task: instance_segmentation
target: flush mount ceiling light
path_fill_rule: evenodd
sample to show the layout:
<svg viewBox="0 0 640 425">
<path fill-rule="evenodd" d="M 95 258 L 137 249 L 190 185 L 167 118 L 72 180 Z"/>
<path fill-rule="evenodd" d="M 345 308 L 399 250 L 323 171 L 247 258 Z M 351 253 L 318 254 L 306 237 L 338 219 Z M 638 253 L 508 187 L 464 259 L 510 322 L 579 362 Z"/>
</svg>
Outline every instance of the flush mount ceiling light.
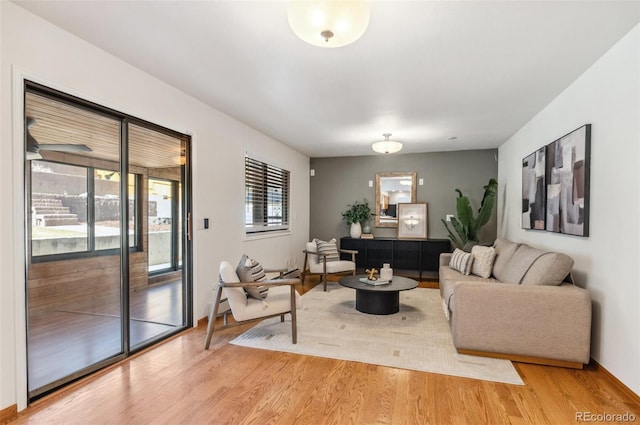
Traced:
<svg viewBox="0 0 640 425">
<path fill-rule="evenodd" d="M 297 36 L 306 42 L 319 47 L 341 47 L 352 43 L 359 39 L 367 29 L 369 21 L 369 7 L 362 1 L 340 1 L 336 0 L 314 1 L 297 0 L 290 2 L 288 9 L 288 19 L 290 27 Z"/>
<path fill-rule="evenodd" d="M 375 152 L 387 154 L 399 152 L 403 146 L 401 142 L 388 140 L 391 135 L 390 133 L 384 133 L 385 140 L 373 143 L 372 148 Z"/>
</svg>

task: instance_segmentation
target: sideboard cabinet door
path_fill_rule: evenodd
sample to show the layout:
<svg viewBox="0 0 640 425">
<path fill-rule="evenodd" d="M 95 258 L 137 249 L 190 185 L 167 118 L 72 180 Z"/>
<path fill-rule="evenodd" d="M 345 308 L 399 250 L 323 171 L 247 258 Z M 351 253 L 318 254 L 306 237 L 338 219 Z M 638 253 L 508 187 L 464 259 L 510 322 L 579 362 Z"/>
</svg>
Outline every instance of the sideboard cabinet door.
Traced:
<svg viewBox="0 0 640 425">
<path fill-rule="evenodd" d="M 389 263 L 392 268 L 399 270 L 418 270 L 421 278 L 423 272 L 439 272 L 439 257 L 441 253 L 451 252 L 451 245 L 449 239 L 402 240 L 391 238 L 355 239 L 349 237 L 341 237 L 339 248 L 357 250 L 356 265 L 359 269 L 372 268 L 381 268 L 384 263 Z M 350 254 L 341 254 L 341 259 L 350 260 Z"/>
<path fill-rule="evenodd" d="M 366 247 L 364 239 L 356 239 L 348 237 L 343 237 L 340 241 L 340 249 L 357 250 L 359 254 L 356 254 L 356 268 L 365 268 L 366 252 Z M 351 260 L 351 254 L 340 253 L 341 260 Z"/>
<path fill-rule="evenodd" d="M 451 252 L 451 242 L 447 239 L 440 239 L 436 240 L 427 240 L 425 244 L 422 247 L 422 271 L 437 272 L 439 271 L 439 257 L 441 253 L 447 253 Z"/>
</svg>

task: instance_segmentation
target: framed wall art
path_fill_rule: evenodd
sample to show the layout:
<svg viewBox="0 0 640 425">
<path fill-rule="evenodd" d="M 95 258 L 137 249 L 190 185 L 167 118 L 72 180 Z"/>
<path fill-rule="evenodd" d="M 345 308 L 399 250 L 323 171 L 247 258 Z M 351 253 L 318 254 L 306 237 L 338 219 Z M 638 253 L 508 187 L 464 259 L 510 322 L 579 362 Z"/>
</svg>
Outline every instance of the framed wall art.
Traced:
<svg viewBox="0 0 640 425">
<path fill-rule="evenodd" d="M 546 230 L 559 233 L 589 237 L 590 166 L 591 124 L 586 124 L 546 146 L 546 178 L 547 188 L 546 217 Z"/>
<path fill-rule="evenodd" d="M 542 147 L 535 152 L 524 158 L 522 162 L 522 228 L 527 229 L 532 229 L 545 230 L 546 204 L 546 185 L 545 181 L 546 165 L 546 147 Z"/>
<path fill-rule="evenodd" d="M 427 203 L 398 203 L 398 239 L 427 239 Z"/>
</svg>

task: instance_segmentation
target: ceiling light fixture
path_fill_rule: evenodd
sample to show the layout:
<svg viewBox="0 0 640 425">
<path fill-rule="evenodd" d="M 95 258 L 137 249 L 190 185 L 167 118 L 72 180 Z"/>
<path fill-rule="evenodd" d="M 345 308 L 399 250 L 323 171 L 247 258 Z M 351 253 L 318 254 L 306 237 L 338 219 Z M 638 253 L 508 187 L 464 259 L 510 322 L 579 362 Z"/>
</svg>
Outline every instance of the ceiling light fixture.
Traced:
<svg viewBox="0 0 640 425">
<path fill-rule="evenodd" d="M 290 27 L 297 36 L 306 42 L 319 47 L 341 47 L 352 43 L 359 39 L 367 29 L 369 21 L 369 8 L 362 0 L 350 1 L 339 1 L 335 0 L 313 1 L 298 0 L 290 2 L 288 9 L 288 19 Z"/>
<path fill-rule="evenodd" d="M 401 142 L 388 140 L 391 135 L 390 133 L 384 133 L 385 140 L 373 143 L 372 148 L 375 152 L 387 154 L 399 152 L 403 146 Z"/>
</svg>

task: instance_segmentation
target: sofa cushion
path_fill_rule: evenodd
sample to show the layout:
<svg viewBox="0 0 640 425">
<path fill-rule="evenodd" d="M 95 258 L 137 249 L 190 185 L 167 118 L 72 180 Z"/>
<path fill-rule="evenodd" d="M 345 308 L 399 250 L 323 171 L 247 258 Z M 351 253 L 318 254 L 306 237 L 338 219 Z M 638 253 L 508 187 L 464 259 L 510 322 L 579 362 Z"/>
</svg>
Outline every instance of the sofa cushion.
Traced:
<svg viewBox="0 0 640 425">
<path fill-rule="evenodd" d="M 236 273 L 242 282 L 260 282 L 266 280 L 266 275 L 261 264 L 255 260 L 250 258 L 246 255 L 243 255 L 236 269 Z M 265 285 L 264 286 L 252 287 L 246 287 L 244 288 L 248 296 L 260 300 L 265 299 L 268 294 L 269 287 Z"/>
<path fill-rule="evenodd" d="M 439 270 L 439 287 L 441 296 L 447 306 L 450 305 L 451 296 L 453 295 L 457 283 L 462 281 L 467 282 L 498 282 L 493 278 L 485 278 L 474 275 L 465 275 L 447 266 L 441 266 Z"/>
<path fill-rule="evenodd" d="M 533 264 L 538 258 L 546 253 L 546 251 L 533 248 L 525 244 L 520 244 L 502 273 L 502 278 L 498 279 L 502 282 L 507 283 L 521 283 L 525 275 Z"/>
<path fill-rule="evenodd" d="M 494 244 L 494 248 L 496 255 L 492 272 L 495 277 L 500 281 L 505 281 L 505 270 L 508 266 L 512 256 L 513 256 L 520 244 L 501 238 L 497 238 Z"/>
<path fill-rule="evenodd" d="M 485 278 L 475 275 L 465 275 L 447 266 L 441 266 L 439 270 L 439 280 L 441 284 L 451 281 L 471 281 L 494 282 L 498 282 L 494 277 Z"/>
<path fill-rule="evenodd" d="M 471 273 L 478 276 L 485 278 L 489 278 L 492 272 L 495 255 L 495 248 L 477 245 L 471 249 L 471 253 L 473 257 Z"/>
<path fill-rule="evenodd" d="M 560 285 L 564 279 L 571 271 L 574 261 L 571 257 L 565 254 L 552 252 L 547 252 L 536 259 L 527 272 L 522 280 L 522 284 L 541 285 Z"/>
<path fill-rule="evenodd" d="M 469 253 L 463 251 L 457 248 L 456 248 L 453 253 L 450 260 L 449 267 L 465 275 L 470 275 L 473 260 L 473 256 Z"/>
</svg>

